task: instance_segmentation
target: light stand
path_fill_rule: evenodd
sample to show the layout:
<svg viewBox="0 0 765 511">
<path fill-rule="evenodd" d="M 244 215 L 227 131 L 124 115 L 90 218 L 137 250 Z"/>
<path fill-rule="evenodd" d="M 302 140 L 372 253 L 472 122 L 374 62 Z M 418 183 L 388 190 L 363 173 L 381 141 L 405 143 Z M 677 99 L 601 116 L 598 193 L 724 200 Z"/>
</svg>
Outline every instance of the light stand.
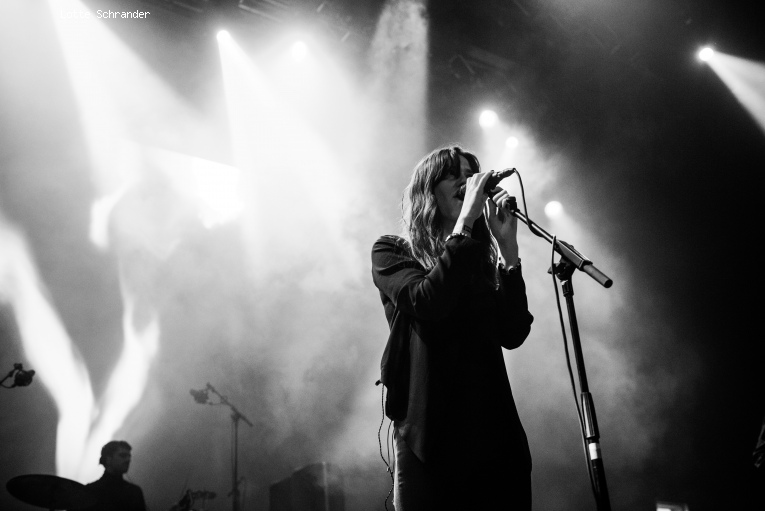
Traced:
<svg viewBox="0 0 765 511">
<path fill-rule="evenodd" d="M 599 441 L 599 434 L 594 405 L 588 385 L 573 297 L 574 293 L 571 279 L 575 270 L 579 269 L 606 288 L 612 287 L 613 281 L 594 266 L 592 262 L 580 253 L 571 245 L 552 236 L 516 208 L 515 199 L 511 197 L 512 214 L 527 225 L 533 233 L 554 245 L 554 250 L 560 254 L 561 260 L 550 270 L 561 281 L 567 307 L 573 346 L 580 385 L 582 408 L 582 424 L 586 445 L 586 453 L 596 504 L 598 511 L 610 511 L 611 507 Z"/>
<path fill-rule="evenodd" d="M 209 391 L 218 396 L 220 403 L 208 403 L 210 404 L 227 405 L 232 411 L 232 435 L 233 451 L 232 455 L 233 461 L 232 489 L 229 494 L 232 498 L 232 511 L 240 511 L 240 496 L 239 487 L 240 481 L 238 475 L 238 435 L 239 421 L 242 420 L 251 427 L 253 427 L 251 421 L 238 410 L 226 397 L 222 395 L 208 382 L 205 389 L 199 391 L 191 390 L 191 394 L 198 403 L 203 403 L 207 402 Z"/>
</svg>

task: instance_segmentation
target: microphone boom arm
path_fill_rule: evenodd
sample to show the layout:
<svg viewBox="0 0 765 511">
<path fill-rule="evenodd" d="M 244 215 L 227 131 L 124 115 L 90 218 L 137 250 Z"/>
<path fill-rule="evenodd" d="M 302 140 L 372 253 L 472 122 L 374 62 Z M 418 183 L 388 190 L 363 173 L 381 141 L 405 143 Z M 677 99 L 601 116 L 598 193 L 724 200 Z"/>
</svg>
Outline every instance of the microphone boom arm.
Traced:
<svg viewBox="0 0 765 511">
<path fill-rule="evenodd" d="M 239 421 L 242 420 L 251 427 L 253 427 L 252 422 L 233 405 L 226 397 L 221 394 L 208 382 L 204 390 L 214 393 L 220 399 L 220 403 L 215 403 L 228 406 L 233 412 L 231 416 L 232 424 L 232 466 L 233 470 L 232 477 L 232 489 L 229 494 L 232 498 L 232 511 L 240 511 L 241 507 L 239 486 L 241 482 L 238 473 L 238 437 Z"/>
<path fill-rule="evenodd" d="M 554 250 L 567 260 L 577 268 L 587 274 L 597 282 L 606 288 L 610 288 L 613 283 L 612 279 L 599 270 L 588 258 L 576 250 L 573 246 L 566 242 L 556 238 L 555 243 Z M 527 217 L 524 213 L 517 209 L 517 203 L 513 202 L 515 205 L 512 210 L 511 214 L 527 225 L 534 234 L 544 239 L 549 243 L 553 244 L 553 236 L 551 235 L 532 220 Z"/>
<path fill-rule="evenodd" d="M 223 404 L 229 407 L 232 411 L 237 420 L 241 419 L 251 427 L 253 427 L 253 425 L 249 419 L 236 408 L 233 404 L 228 401 L 226 397 L 222 395 L 208 382 L 205 388 L 217 395 L 220 400 L 219 404 Z"/>
</svg>

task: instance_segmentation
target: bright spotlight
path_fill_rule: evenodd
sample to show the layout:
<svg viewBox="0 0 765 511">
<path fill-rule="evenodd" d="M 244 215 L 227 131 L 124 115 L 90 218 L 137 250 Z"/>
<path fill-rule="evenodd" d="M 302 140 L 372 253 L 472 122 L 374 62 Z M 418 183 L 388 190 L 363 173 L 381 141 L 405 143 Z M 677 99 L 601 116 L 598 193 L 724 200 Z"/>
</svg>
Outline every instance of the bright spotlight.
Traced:
<svg viewBox="0 0 765 511">
<path fill-rule="evenodd" d="M 552 201 L 547 203 L 544 209 L 544 211 L 547 217 L 552 219 L 560 216 L 563 211 L 563 207 L 561 203 L 557 201 Z"/>
<path fill-rule="evenodd" d="M 226 30 L 221 30 L 217 33 L 217 37 L 218 41 L 222 41 L 231 39 L 230 33 Z"/>
<path fill-rule="evenodd" d="M 480 115 L 479 120 L 479 124 L 484 128 L 488 128 L 493 127 L 497 123 L 498 119 L 498 115 L 494 111 L 490 110 L 484 110 Z"/>
<path fill-rule="evenodd" d="M 291 52 L 293 58 L 297 61 L 302 61 L 306 57 L 308 52 L 308 48 L 306 44 L 302 41 L 297 41 L 292 45 Z"/>
<path fill-rule="evenodd" d="M 519 139 L 513 136 L 509 136 L 511 137 L 508 137 L 505 143 L 506 147 L 510 149 L 515 149 L 519 144 Z"/>
<path fill-rule="evenodd" d="M 703 48 L 698 52 L 698 57 L 701 61 L 706 62 L 707 62 L 713 57 L 715 53 L 713 48 L 712 48 L 708 46 Z"/>
</svg>

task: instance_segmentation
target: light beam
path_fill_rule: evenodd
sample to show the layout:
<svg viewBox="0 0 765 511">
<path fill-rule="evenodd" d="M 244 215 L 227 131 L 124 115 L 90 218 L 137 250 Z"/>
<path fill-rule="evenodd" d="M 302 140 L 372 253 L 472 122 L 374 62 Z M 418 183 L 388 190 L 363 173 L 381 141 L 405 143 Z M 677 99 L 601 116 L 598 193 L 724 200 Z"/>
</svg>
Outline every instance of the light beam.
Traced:
<svg viewBox="0 0 765 511">
<path fill-rule="evenodd" d="M 111 214 L 147 168 L 140 168 L 144 162 L 124 151 L 123 137 L 148 141 L 161 145 L 203 147 L 203 133 L 196 115 L 123 43 L 95 16 L 73 19 L 61 16 L 60 12 L 89 12 L 89 8 L 77 0 L 50 0 L 49 5 L 68 70 L 90 152 L 96 188 L 102 195 L 93 205 L 90 232 L 92 242 L 102 249 L 116 249 L 120 263 L 120 288 L 123 299 L 123 344 L 103 395 L 94 399 L 87 372 L 76 356 L 60 356 L 56 363 L 72 374 L 80 374 L 79 380 L 69 377 L 80 387 L 77 392 L 60 393 L 54 390 L 65 386 L 54 372 L 48 374 L 47 386 L 56 401 L 60 413 L 57 441 L 57 473 L 84 483 L 99 477 L 99 469 L 94 463 L 103 444 L 114 437 L 143 395 L 152 361 L 157 351 L 160 335 L 156 313 L 142 286 L 147 279 L 140 270 L 124 271 L 132 256 L 111 245 L 110 232 Z M 167 235 L 159 242 L 159 228 L 140 232 L 133 240 L 139 246 L 142 241 L 156 244 L 152 247 L 140 247 L 160 259 L 170 253 L 174 246 Z M 36 336 L 31 335 L 24 338 L 25 350 L 32 351 Z M 72 340 L 58 335 L 60 343 L 75 350 Z M 37 303 L 38 313 L 44 314 L 46 305 Z M 73 402 L 77 402 L 77 413 L 72 412 Z"/>
<path fill-rule="evenodd" d="M 755 121 L 763 132 L 765 132 L 765 64 L 722 53 L 717 51 L 707 63 L 725 84 L 744 108 Z"/>
<path fill-rule="evenodd" d="M 18 327 L 25 355 L 36 370 L 36 374 L 55 402 L 59 416 L 56 449 L 56 471 L 61 476 L 78 480 L 89 479 L 94 471 L 84 470 L 83 454 L 87 451 L 91 420 L 94 413 L 95 402 L 87 369 L 79 351 L 68 334 L 67 330 L 50 299 L 49 294 L 37 271 L 32 253 L 20 232 L 0 215 L 0 244 L 4 248 L 0 253 L 0 299 L 11 305 Z M 93 467 L 93 457 L 88 460 Z"/>
</svg>

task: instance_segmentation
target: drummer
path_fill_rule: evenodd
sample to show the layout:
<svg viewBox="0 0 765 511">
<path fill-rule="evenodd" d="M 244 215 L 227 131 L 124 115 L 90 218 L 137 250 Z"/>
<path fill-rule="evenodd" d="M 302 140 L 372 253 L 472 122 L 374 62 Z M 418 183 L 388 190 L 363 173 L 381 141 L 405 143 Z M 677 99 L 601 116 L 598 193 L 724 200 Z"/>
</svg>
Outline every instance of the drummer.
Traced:
<svg viewBox="0 0 765 511">
<path fill-rule="evenodd" d="M 123 475 L 128 471 L 131 460 L 131 446 L 125 441 L 115 441 L 107 442 L 102 448 L 99 463 L 104 466 L 104 473 L 100 479 L 86 485 L 87 489 L 99 499 L 97 505 L 88 509 L 87 511 L 147 511 L 142 489 L 138 486 L 123 479 Z"/>
</svg>

